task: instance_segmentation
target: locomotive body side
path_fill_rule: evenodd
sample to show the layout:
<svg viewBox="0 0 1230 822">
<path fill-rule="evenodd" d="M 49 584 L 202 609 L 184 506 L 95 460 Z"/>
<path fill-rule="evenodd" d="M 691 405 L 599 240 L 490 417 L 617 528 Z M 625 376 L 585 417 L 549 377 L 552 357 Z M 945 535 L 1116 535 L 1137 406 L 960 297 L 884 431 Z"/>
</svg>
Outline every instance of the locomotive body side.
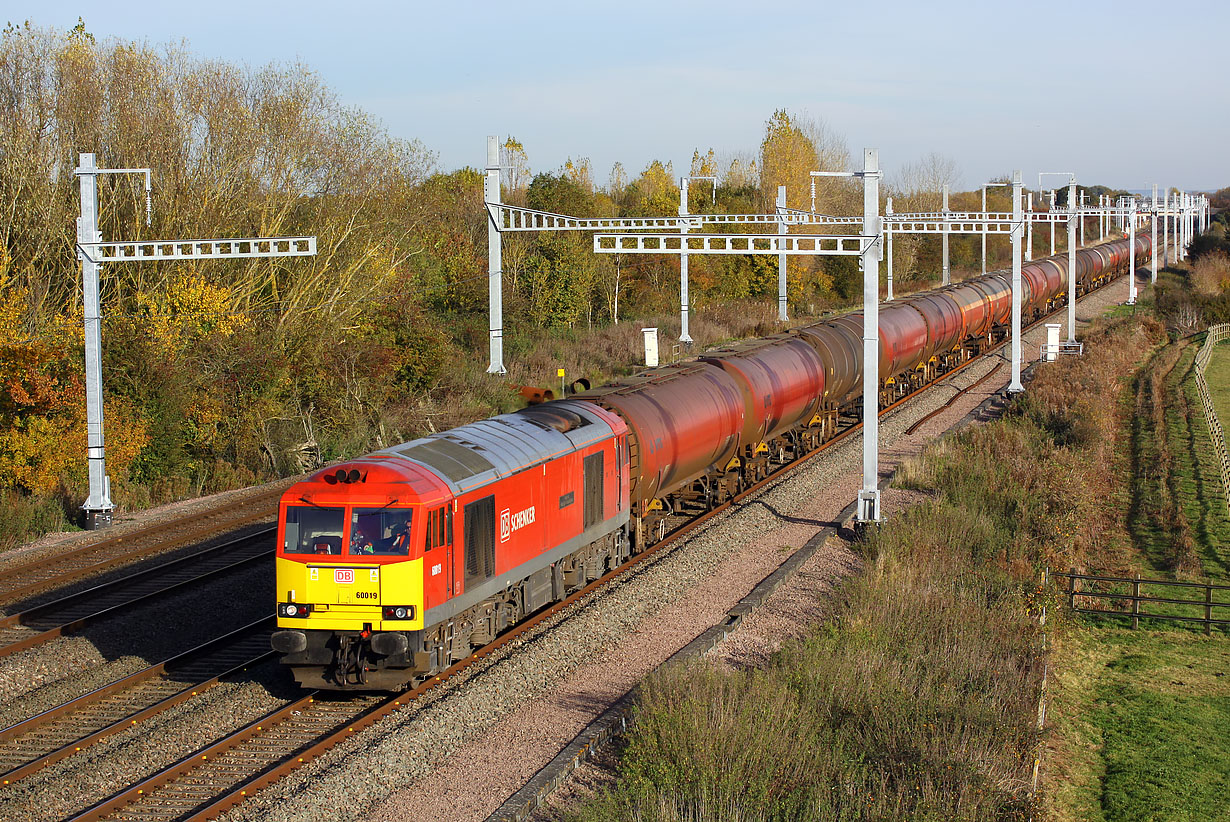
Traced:
<svg viewBox="0 0 1230 822">
<path fill-rule="evenodd" d="M 625 426 L 619 417 L 586 403 L 564 402 L 486 420 L 398 446 L 319 472 L 288 490 L 282 499 L 277 566 L 279 617 L 273 645 L 301 684 L 334 689 L 394 688 L 447 667 L 512 624 L 580 584 L 624 549 L 629 513 Z"/>
</svg>

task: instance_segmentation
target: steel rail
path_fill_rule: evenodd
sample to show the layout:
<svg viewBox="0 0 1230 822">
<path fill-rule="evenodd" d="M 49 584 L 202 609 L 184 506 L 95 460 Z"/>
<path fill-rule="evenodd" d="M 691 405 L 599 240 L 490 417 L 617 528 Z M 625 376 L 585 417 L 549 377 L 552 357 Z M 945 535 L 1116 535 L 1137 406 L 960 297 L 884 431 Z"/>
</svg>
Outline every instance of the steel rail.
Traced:
<svg viewBox="0 0 1230 822">
<path fill-rule="evenodd" d="M 117 732 L 127 729 L 201 694 L 223 679 L 241 672 L 274 656 L 274 652 L 268 648 L 268 636 L 276 624 L 276 618 L 271 615 L 122 678 L 27 719 L 0 730 L 0 770 L 0 784 L 8 785 L 86 748 Z M 251 645 L 253 639 L 260 639 L 264 651 L 244 650 L 245 643 Z M 144 686 L 149 692 L 143 700 L 138 692 Z M 239 660 L 234 659 L 237 650 L 242 653 Z"/>
<path fill-rule="evenodd" d="M 320 691 L 313 691 L 180 760 L 140 782 L 86 809 L 67 822 L 92 822 L 133 813 L 128 807 L 137 801 L 156 803 L 139 811 L 144 819 L 166 818 L 187 822 L 202 822 L 213 819 L 312 760 L 359 731 L 366 729 L 558 614 L 678 542 L 685 535 L 862 429 L 862 422 L 854 423 L 815 449 L 780 467 L 723 503 L 692 517 L 668 533 L 666 537 L 572 594 L 522 622 L 431 679 L 398 694 L 380 699 L 362 697 L 359 711 L 341 721 L 332 706 L 322 711 L 321 707 L 343 704 L 319 699 Z M 333 727 L 324 734 L 304 740 L 305 730 L 291 726 L 288 735 L 292 741 L 303 740 L 301 745 L 269 760 L 270 734 L 283 723 L 316 725 L 332 721 Z M 878 411 L 878 416 L 884 416 L 928 390 L 940 385 L 971 364 L 998 354 L 1005 344 L 1001 342 Z M 241 769 L 249 772 L 228 786 L 207 786 L 207 775 L 200 772 L 214 766 L 231 780 Z M 172 808 L 174 785 L 191 774 L 190 784 Z M 242 753 L 241 746 L 252 740 L 263 740 L 258 750 Z M 1022 330 L 1022 334 L 1051 315 L 1047 313 Z M 253 754 L 265 756 L 267 764 L 253 764 Z M 237 752 L 234 759 L 225 758 L 231 751 Z M 170 815 L 158 816 L 164 808 Z"/>
<path fill-rule="evenodd" d="M 40 645 L 103 618 L 212 577 L 266 560 L 272 553 L 272 546 L 259 544 L 269 535 L 263 532 L 226 543 L 41 605 L 26 611 L 0 618 L 0 632 L 29 627 L 38 632 L 13 639 L 0 647 L 0 658 Z M 203 562 L 223 560 L 236 551 L 236 547 L 254 552 L 249 555 L 185 578 L 177 575 Z M 170 583 L 142 593 L 140 586 L 160 576 L 172 576 Z M 97 610 L 88 610 L 80 615 L 81 607 L 97 601 L 114 603 Z"/>
<path fill-rule="evenodd" d="M 905 429 L 904 433 L 908 435 L 912 434 L 926 422 L 953 405 L 959 398 L 991 377 L 1002 367 L 1003 363 L 999 362 L 983 376 L 969 385 L 957 390 L 949 400 L 942 405 L 929 412 Z"/>
<path fill-rule="evenodd" d="M 157 535 L 188 519 L 210 519 L 225 515 L 227 508 L 190 515 L 169 525 L 165 523 L 145 527 L 132 532 L 111 537 L 58 554 L 50 561 L 46 558 L 0 570 L 0 600 L 10 601 L 49 587 L 59 586 L 216 534 L 221 526 L 219 522 L 205 522 L 189 530 L 139 548 L 127 550 L 97 562 L 76 565 L 78 561 L 87 560 L 91 554 L 101 553 Z M 276 514 L 276 504 L 272 510 L 262 510 L 224 521 L 223 527 L 230 529 L 241 527 Z M 259 503 L 280 497 L 281 489 L 264 493 L 245 501 Z M 64 565 L 77 566 L 64 571 Z M 21 577 L 35 577 L 23 582 Z"/>
</svg>

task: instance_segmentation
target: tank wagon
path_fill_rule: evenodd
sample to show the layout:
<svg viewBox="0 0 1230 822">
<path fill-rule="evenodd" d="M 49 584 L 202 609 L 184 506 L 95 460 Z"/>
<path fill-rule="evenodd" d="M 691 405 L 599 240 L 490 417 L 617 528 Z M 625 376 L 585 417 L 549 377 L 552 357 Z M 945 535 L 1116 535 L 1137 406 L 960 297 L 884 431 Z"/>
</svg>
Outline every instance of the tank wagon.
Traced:
<svg viewBox="0 0 1230 822">
<path fill-rule="evenodd" d="M 286 491 L 280 503 L 276 558 L 277 624 L 271 645 L 303 685 L 335 689 L 392 689 L 433 676 L 533 612 L 579 589 L 663 537 L 668 516 L 716 507 L 779 466 L 813 450 L 861 413 L 863 313 L 857 312 L 706 352 L 693 361 L 655 368 L 585 392 L 393 446 L 312 474 Z M 880 306 L 880 405 L 889 404 L 1007 337 L 1011 303 L 1010 275 L 994 273 Z M 1027 263 L 1022 270 L 1022 317 L 1027 323 L 1067 300 L 1067 255 Z M 1133 250 L 1126 239 L 1078 251 L 1074 275 L 1079 296 L 1127 270 L 1128 254 L 1148 255 L 1149 237 L 1139 236 Z"/>
</svg>

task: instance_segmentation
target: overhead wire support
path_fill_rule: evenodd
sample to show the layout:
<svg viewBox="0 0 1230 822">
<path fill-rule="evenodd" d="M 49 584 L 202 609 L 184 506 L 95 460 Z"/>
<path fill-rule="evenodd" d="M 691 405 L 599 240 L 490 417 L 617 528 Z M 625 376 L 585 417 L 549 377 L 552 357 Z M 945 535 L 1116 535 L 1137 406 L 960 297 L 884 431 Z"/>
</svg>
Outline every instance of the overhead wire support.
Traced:
<svg viewBox="0 0 1230 822">
<path fill-rule="evenodd" d="M 583 218 L 499 203 L 487 203 L 487 211 L 498 232 L 583 231 L 650 231 L 654 230 L 677 231 L 683 228 L 698 229 L 706 225 L 775 225 L 782 222 L 792 225 L 862 225 L 862 217 L 820 214 L 792 209 L 780 209 L 774 214 L 690 214 L 686 216 L 604 218 Z"/>
<path fill-rule="evenodd" d="M 76 254 L 82 266 L 88 476 L 90 493 L 82 506 L 89 530 L 110 526 L 114 509 L 105 463 L 99 275 L 102 264 L 215 259 L 312 256 L 316 254 L 315 236 L 104 242 L 98 227 L 99 202 L 98 176 L 121 174 L 143 174 L 145 178 L 146 204 L 146 225 L 151 221 L 151 170 L 147 168 L 123 169 L 98 168 L 94 153 L 80 153 L 80 166 L 73 171 L 79 180 L 81 216 L 77 220 Z"/>
<path fill-rule="evenodd" d="M 79 251 L 97 263 L 182 260 L 312 256 L 316 255 L 316 236 L 288 236 L 267 238 L 246 238 L 215 240 L 140 241 L 106 242 L 78 244 Z"/>
<path fill-rule="evenodd" d="M 859 256 L 878 241 L 876 237 L 864 235 L 700 234 L 675 235 L 639 233 L 594 234 L 593 252 L 607 254 L 632 253 L 684 254 L 693 253 L 718 254 L 779 254 L 813 256 L 817 254 Z"/>
</svg>

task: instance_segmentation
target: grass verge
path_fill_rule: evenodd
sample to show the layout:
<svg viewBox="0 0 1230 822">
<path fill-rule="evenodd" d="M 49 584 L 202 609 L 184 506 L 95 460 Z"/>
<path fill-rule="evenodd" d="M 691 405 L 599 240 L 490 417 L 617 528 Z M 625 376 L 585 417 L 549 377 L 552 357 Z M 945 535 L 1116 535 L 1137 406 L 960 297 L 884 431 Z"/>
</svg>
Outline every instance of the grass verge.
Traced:
<svg viewBox="0 0 1230 822">
<path fill-rule="evenodd" d="M 1089 356 L 1045 368 L 1009 418 L 941 441 L 898 474 L 900 483 L 927 493 L 931 499 L 893 519 L 866 543 L 867 572 L 847 584 L 834 618 L 802 640 L 786 644 L 763 670 L 725 672 L 700 661 L 651 676 L 641 695 L 638 719 L 620 759 L 616 786 L 574 814 L 577 820 L 819 819 L 824 820 L 997 820 L 1025 818 L 1033 809 L 1032 766 L 1039 739 L 1036 722 L 1043 656 L 1036 613 L 1047 593 L 1037 590 L 1035 573 L 1042 564 L 1081 564 L 1109 544 L 1127 551 L 1120 520 L 1105 500 L 1114 492 L 1115 432 L 1122 426 L 1121 380 L 1158 340 L 1161 329 L 1147 321 L 1124 319 L 1091 332 Z"/>
<path fill-rule="evenodd" d="M 1056 689 L 1050 713 L 1058 725 L 1047 759 L 1048 818 L 1054 822 L 1131 822 L 1147 820 L 1185 820 L 1205 822 L 1230 819 L 1226 797 L 1230 795 L 1230 747 L 1223 732 L 1230 720 L 1230 641 L 1177 630 L 1137 631 L 1103 625 L 1081 625 L 1068 632 L 1056 646 Z"/>
</svg>

